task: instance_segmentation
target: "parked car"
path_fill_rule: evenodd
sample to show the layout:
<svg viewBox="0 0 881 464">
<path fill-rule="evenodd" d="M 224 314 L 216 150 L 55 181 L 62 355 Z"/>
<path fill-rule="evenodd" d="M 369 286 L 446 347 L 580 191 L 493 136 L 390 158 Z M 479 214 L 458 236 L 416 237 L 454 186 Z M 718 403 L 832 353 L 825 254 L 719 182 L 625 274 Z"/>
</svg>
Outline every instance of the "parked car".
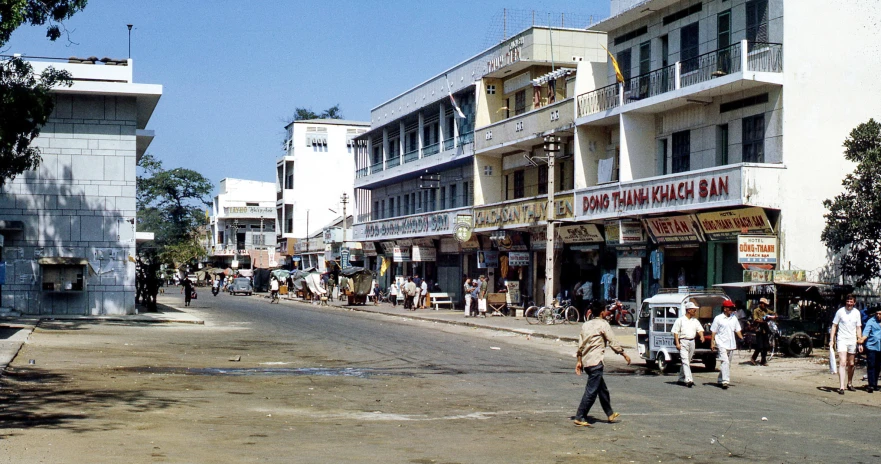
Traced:
<svg viewBox="0 0 881 464">
<path fill-rule="evenodd" d="M 240 277 L 234 279 L 231 286 L 229 288 L 229 293 L 233 295 L 243 293 L 250 296 L 253 292 L 253 288 L 250 279 L 244 277 Z"/>
</svg>

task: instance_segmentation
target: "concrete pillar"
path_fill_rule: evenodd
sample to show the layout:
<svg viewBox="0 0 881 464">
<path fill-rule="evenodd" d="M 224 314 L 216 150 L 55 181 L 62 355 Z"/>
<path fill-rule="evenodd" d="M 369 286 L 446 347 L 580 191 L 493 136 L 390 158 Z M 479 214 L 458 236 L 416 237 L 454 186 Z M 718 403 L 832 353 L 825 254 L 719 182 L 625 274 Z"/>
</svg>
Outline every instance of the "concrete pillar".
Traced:
<svg viewBox="0 0 881 464">
<path fill-rule="evenodd" d="M 382 133 L 383 138 L 382 159 L 384 169 L 386 164 L 386 159 L 389 157 L 390 153 L 388 130 L 385 126 Z"/>
<path fill-rule="evenodd" d="M 398 146 L 400 161 L 402 165 L 404 162 L 403 156 L 405 152 L 405 125 L 402 119 L 399 122 L 399 129 Z"/>
<path fill-rule="evenodd" d="M 653 176 L 655 172 L 655 151 L 656 153 L 654 134 L 655 128 L 653 115 L 649 114 L 626 113 L 620 115 L 620 151 L 619 170 L 620 176 L 619 180 L 623 182 Z"/>
<path fill-rule="evenodd" d="M 439 108 L 439 134 L 438 138 L 440 146 L 440 151 L 443 151 L 444 142 L 446 137 L 447 125 L 445 114 L 446 107 L 444 103 L 440 103 Z"/>
<path fill-rule="evenodd" d="M 418 143 L 419 157 L 422 158 L 422 152 L 425 145 L 425 140 L 423 139 L 424 127 L 424 116 L 421 110 L 418 114 L 418 118 L 417 137 Z"/>
</svg>

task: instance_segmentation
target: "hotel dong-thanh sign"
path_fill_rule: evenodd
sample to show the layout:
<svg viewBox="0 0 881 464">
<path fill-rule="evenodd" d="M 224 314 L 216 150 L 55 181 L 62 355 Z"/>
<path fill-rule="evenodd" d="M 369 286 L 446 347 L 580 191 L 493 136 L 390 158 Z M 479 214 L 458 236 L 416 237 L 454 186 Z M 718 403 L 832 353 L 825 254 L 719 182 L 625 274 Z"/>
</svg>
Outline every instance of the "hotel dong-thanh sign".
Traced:
<svg viewBox="0 0 881 464">
<path fill-rule="evenodd" d="M 547 200 L 542 199 L 538 200 L 529 200 L 496 205 L 492 206 L 474 208 L 474 229 L 493 229 L 504 226 L 532 225 L 547 219 Z M 572 197 L 561 197 L 554 200 L 554 219 L 574 218 Z"/>
<path fill-rule="evenodd" d="M 742 204 L 741 189 L 742 176 L 740 169 L 735 167 L 692 172 L 680 175 L 670 175 L 643 180 L 631 181 L 606 187 L 593 187 L 575 192 L 576 218 L 580 220 L 590 220 L 649 213 L 670 212 L 683 209 L 706 208 Z"/>
<path fill-rule="evenodd" d="M 377 240 L 407 237 L 434 236 L 451 235 L 454 230 L 457 211 L 451 212 L 431 213 L 386 220 L 354 225 L 354 240 Z"/>
</svg>

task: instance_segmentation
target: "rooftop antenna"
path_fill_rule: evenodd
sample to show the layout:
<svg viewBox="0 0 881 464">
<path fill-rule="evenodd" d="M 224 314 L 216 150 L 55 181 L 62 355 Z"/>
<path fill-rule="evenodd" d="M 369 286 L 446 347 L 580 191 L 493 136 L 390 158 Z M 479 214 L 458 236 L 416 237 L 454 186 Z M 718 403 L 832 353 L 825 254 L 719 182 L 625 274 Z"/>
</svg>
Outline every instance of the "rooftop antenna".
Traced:
<svg viewBox="0 0 881 464">
<path fill-rule="evenodd" d="M 131 57 L 131 32 L 133 25 L 134 24 L 127 24 L 128 32 L 128 59 L 132 58 Z"/>
</svg>

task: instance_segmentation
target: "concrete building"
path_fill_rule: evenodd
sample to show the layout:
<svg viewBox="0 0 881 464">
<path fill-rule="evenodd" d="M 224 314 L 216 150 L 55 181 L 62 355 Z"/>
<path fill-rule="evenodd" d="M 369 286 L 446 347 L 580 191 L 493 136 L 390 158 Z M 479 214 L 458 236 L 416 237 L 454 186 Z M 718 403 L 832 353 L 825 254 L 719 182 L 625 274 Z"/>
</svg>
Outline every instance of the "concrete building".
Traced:
<svg viewBox="0 0 881 464">
<path fill-rule="evenodd" d="M 606 34 L 578 29 L 534 26 L 525 30 L 372 109 L 370 131 L 358 138 L 356 158 L 356 218 L 353 237 L 361 243 L 369 267 L 380 272 L 379 283 L 385 288 L 394 277 L 417 274 L 439 283 L 442 289 L 460 302 L 463 273 L 473 277 L 487 273 L 492 287 L 502 277 L 518 282 L 524 288 L 540 288 L 545 267 L 533 265 L 535 258 L 544 263 L 542 255 L 530 253 L 529 239 L 520 237 L 545 224 L 541 214 L 512 221 L 498 221 L 498 211 L 526 207 L 546 201 L 546 170 L 527 163 L 523 155 L 533 155 L 542 147 L 544 135 L 557 134 L 570 154 L 573 148 L 575 80 L 578 63 L 604 63 Z M 555 173 L 567 187 L 571 200 L 573 171 L 571 160 L 560 163 Z M 458 224 L 469 231 L 473 225 L 475 234 L 461 243 L 453 237 Z M 502 250 L 504 265 L 491 265 L 477 256 L 492 256 Z"/>
<path fill-rule="evenodd" d="M 261 267 L 275 267 L 278 261 L 275 255 L 276 247 L 275 185 L 271 182 L 266 182 L 229 178 L 220 181 L 218 193 L 213 199 L 211 219 L 211 234 L 208 261 L 215 266 L 224 268 L 251 269 L 257 264 Z"/>
<path fill-rule="evenodd" d="M 603 297 L 616 297 L 637 303 L 661 287 L 684 285 L 708 286 L 745 280 L 744 267 L 756 268 L 758 279 L 802 279 L 838 282 L 837 272 L 819 236 L 825 225 L 822 201 L 840 193 L 842 178 L 854 167 L 843 159 L 842 142 L 855 126 L 881 114 L 881 60 L 866 59 L 864 53 L 881 42 L 876 13 L 869 13 L 864 2 L 832 2 L 817 0 L 663 0 L 629 1 L 611 1 L 612 16 L 593 27 L 608 33 L 610 53 L 615 56 L 624 80 L 618 83 L 612 61 L 602 67 L 579 65 L 576 103 L 575 190 L 573 224 L 590 229 L 591 249 L 566 249 L 573 276 L 593 281 Z"/>
<path fill-rule="evenodd" d="M 50 314 L 77 314 L 110 315 L 135 313 L 135 271 L 136 159 L 144 154 L 155 134 L 145 129 L 162 93 L 162 85 L 134 83 L 132 60 L 109 60 L 102 62 L 74 59 L 55 61 L 30 61 L 37 75 L 49 66 L 71 72 L 74 85 L 54 90 L 55 110 L 32 145 L 40 148 L 43 160 L 38 169 L 24 173 L 0 190 L 0 259 L 5 265 L 5 282 L 0 282 L 0 306 L 2 311 L 33 315 Z"/>
<path fill-rule="evenodd" d="M 276 216 L 278 224 L 278 251 L 285 259 L 285 264 L 290 266 L 296 241 L 309 236 L 343 214 L 341 200 L 344 193 L 350 202 L 354 193 L 355 164 L 354 157 L 356 137 L 368 131 L 369 123 L 334 119 L 296 120 L 285 127 L 287 135 L 284 145 L 285 154 L 276 161 Z"/>
</svg>

